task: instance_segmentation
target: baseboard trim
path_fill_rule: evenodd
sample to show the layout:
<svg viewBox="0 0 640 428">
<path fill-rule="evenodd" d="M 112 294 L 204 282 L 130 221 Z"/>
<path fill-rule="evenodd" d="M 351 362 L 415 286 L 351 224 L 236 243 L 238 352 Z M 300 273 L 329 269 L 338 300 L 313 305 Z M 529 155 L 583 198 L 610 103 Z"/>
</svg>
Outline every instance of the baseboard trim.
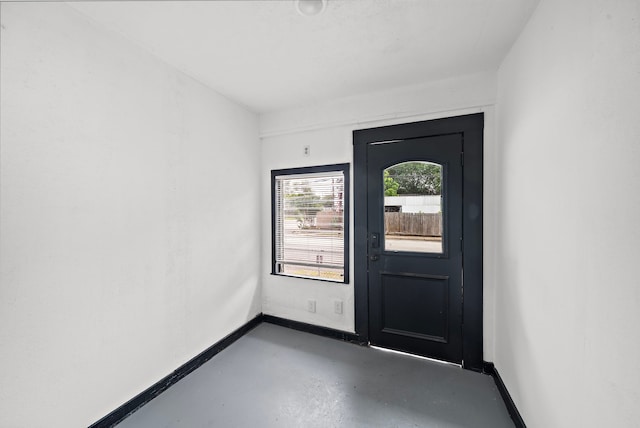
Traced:
<svg viewBox="0 0 640 428">
<path fill-rule="evenodd" d="M 492 376 L 508 411 L 516 427 L 517 428 L 526 428 L 526 425 L 517 408 L 503 381 L 493 363 L 489 362 L 483 362 L 483 371 L 484 373 Z"/>
<path fill-rule="evenodd" d="M 269 315 L 260 314 L 207 349 L 196 356 L 167 376 L 88 427 L 89 428 L 112 428 L 183 378 L 198 368 L 203 364 L 254 328 L 264 322 L 308 333 L 354 343 L 360 345 L 367 345 L 368 343 L 356 334 Z M 493 376 L 495 382 L 509 413 L 517 428 L 527 428 L 503 382 L 493 364 L 489 362 L 483 362 L 483 373 Z"/>
<path fill-rule="evenodd" d="M 293 329 L 317 335 L 328 337 L 362 345 L 368 344 L 360 338 L 357 334 L 342 331 L 329 328 L 291 320 L 270 315 L 263 315 L 263 322 L 265 322 Z"/>
<path fill-rule="evenodd" d="M 493 363 L 491 362 L 483 361 L 482 368 L 482 373 L 485 374 L 492 376 L 494 376 L 495 372 L 495 367 Z"/>
<path fill-rule="evenodd" d="M 248 332 L 260 324 L 263 320 L 263 315 L 260 314 L 193 358 L 149 388 L 139 394 L 93 424 L 88 428 L 109 428 L 114 426 L 159 395 L 173 385 L 216 355 Z"/>
</svg>

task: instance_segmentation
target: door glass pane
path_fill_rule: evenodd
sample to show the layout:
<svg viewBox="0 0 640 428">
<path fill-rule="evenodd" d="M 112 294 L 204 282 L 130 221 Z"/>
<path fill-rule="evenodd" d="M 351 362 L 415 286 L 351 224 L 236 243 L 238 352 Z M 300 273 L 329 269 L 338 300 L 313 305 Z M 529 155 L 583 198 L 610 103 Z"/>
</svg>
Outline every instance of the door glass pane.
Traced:
<svg viewBox="0 0 640 428">
<path fill-rule="evenodd" d="M 384 191 L 384 251 L 402 251 L 432 253 L 443 253 L 442 221 L 443 209 L 441 190 L 443 167 L 439 164 L 421 161 L 413 161 L 394 165 L 383 171 Z"/>
</svg>

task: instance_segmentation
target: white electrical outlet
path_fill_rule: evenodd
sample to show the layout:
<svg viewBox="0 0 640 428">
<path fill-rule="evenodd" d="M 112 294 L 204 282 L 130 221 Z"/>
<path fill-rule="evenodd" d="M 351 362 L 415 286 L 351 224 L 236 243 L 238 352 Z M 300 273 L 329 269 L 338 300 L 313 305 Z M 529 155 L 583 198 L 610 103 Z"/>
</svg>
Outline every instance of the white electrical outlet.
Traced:
<svg viewBox="0 0 640 428">
<path fill-rule="evenodd" d="M 305 145 L 303 148 L 303 155 L 306 156 L 310 156 L 310 147 L 309 145 Z"/>
<path fill-rule="evenodd" d="M 339 300 L 335 300 L 334 303 L 334 312 L 337 314 L 342 314 L 343 312 L 343 301 Z"/>
<path fill-rule="evenodd" d="M 316 311 L 316 301 L 314 300 L 308 300 L 307 305 L 307 310 L 312 313 L 315 313 Z"/>
</svg>

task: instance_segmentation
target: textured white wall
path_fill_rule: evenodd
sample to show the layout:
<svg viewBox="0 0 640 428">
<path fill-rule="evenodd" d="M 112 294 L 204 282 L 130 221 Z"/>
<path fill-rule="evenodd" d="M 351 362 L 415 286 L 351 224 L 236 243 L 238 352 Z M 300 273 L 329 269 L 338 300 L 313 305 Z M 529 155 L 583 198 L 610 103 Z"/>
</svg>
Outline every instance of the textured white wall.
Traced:
<svg viewBox="0 0 640 428">
<path fill-rule="evenodd" d="M 338 163 L 353 163 L 353 130 L 485 111 L 485 217 L 484 230 L 485 236 L 492 237 L 495 229 L 493 208 L 495 180 L 493 176 L 495 153 L 493 149 L 493 106 L 496 90 L 495 73 L 483 73 L 476 75 L 459 77 L 414 87 L 356 97 L 290 110 L 263 114 L 260 118 L 262 138 L 262 175 L 265 179 L 262 186 L 262 213 L 270 213 L 270 184 L 267 179 L 272 169 L 288 168 Z M 265 215 L 262 221 L 262 279 L 263 313 L 351 332 L 354 332 L 353 250 L 350 254 L 351 276 L 349 285 L 271 275 L 271 227 L 269 215 Z M 492 360 L 494 269 L 493 240 L 488 237 L 485 241 L 485 286 L 484 301 L 485 359 Z M 333 303 L 335 299 L 344 300 L 344 315 L 334 314 Z M 316 313 L 307 312 L 306 303 L 310 299 L 317 300 Z M 305 145 L 310 145 L 311 153 L 307 158 L 302 154 Z M 351 222 L 351 251 L 353 248 L 353 218 Z M 353 205 L 351 200 L 351 212 L 353 217 Z"/>
<path fill-rule="evenodd" d="M 496 71 L 488 71 L 483 73 L 452 77 L 448 79 L 428 82 L 421 85 L 402 87 L 387 91 L 336 99 L 329 102 L 312 104 L 297 108 L 266 113 L 260 116 L 260 131 L 263 137 L 268 137 L 305 131 L 339 127 L 362 128 L 379 124 L 400 123 L 418 120 L 426 114 L 438 113 L 440 117 L 458 114 L 460 109 L 481 108 L 495 102 L 496 88 Z"/>
<path fill-rule="evenodd" d="M 60 3 L 2 3 L 0 178 L 0 349 L 0 427 L 80 427 L 96 421 L 259 313 L 261 304 L 259 284 L 260 217 L 259 155 L 257 117 L 173 69 L 118 36 L 96 28 L 74 10 Z"/>
<path fill-rule="evenodd" d="M 640 3 L 636 0 L 595 0 L 589 1 L 543 0 L 499 70 L 498 123 L 498 282 L 496 306 L 495 362 L 528 427 L 636 427 L 640 418 L 640 373 L 635 364 L 640 358 L 640 290 L 637 267 L 640 256 L 640 199 L 637 194 L 640 176 Z M 534 201 L 545 198 L 554 208 L 548 209 Z"/>
</svg>

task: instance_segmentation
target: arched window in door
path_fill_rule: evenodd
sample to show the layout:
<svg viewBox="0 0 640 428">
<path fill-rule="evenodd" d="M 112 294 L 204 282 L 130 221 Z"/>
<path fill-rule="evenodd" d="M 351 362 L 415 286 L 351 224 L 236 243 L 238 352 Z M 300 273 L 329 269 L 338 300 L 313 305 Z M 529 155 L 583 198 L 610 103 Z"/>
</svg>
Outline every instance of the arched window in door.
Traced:
<svg viewBox="0 0 640 428">
<path fill-rule="evenodd" d="M 442 194 L 443 180 L 443 165 L 425 161 L 408 161 L 391 166 L 383 170 L 384 190 L 384 251 L 396 251 L 431 253 L 443 253 L 443 211 L 444 207 Z"/>
</svg>

